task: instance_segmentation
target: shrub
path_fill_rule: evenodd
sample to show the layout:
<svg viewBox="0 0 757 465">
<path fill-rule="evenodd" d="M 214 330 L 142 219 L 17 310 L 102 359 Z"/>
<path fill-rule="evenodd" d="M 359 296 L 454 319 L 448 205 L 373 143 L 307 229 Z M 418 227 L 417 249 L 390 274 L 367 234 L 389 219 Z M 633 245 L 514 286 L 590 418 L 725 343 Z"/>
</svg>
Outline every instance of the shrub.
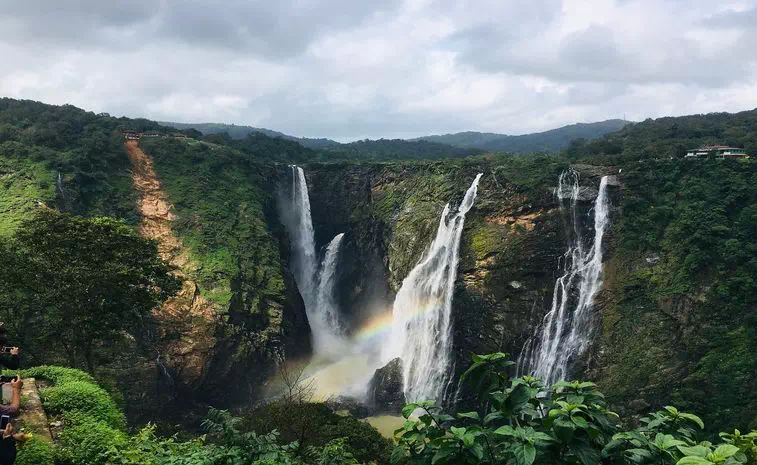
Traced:
<svg viewBox="0 0 757 465">
<path fill-rule="evenodd" d="M 78 413 L 85 414 L 98 421 L 104 422 L 111 427 L 117 429 L 123 429 L 125 425 L 124 417 L 108 393 L 95 384 L 82 381 L 72 381 L 44 389 L 41 394 L 45 407 L 49 412 L 63 414 L 67 417 L 71 413 Z"/>
<path fill-rule="evenodd" d="M 392 447 L 391 442 L 381 436 L 375 428 L 350 416 L 341 416 L 334 413 L 329 407 L 322 403 L 304 403 L 274 402 L 255 410 L 244 418 L 242 430 L 264 432 L 276 429 L 284 441 L 299 441 L 301 448 L 316 447 L 324 447 L 331 441 L 344 438 L 346 450 L 355 456 L 358 461 L 363 462 L 374 460 L 380 463 L 388 463 Z"/>
<path fill-rule="evenodd" d="M 103 454 L 114 448 L 119 449 L 125 446 L 127 438 L 123 432 L 110 426 L 104 422 L 88 415 L 76 414 L 70 414 L 66 419 L 66 425 L 60 436 L 60 446 L 58 450 L 58 459 L 64 463 L 69 463 L 73 465 L 90 465 L 102 463 Z"/>
<path fill-rule="evenodd" d="M 20 445 L 16 463 L 16 465 L 54 465 L 54 454 L 52 442 L 35 437 L 33 437 Z"/>
<path fill-rule="evenodd" d="M 78 369 L 62 367 L 58 366 L 42 365 L 23 370 L 21 373 L 23 377 L 32 377 L 49 381 L 56 385 L 60 385 L 71 382 L 77 381 L 96 384 L 95 380 L 90 374 Z"/>
</svg>

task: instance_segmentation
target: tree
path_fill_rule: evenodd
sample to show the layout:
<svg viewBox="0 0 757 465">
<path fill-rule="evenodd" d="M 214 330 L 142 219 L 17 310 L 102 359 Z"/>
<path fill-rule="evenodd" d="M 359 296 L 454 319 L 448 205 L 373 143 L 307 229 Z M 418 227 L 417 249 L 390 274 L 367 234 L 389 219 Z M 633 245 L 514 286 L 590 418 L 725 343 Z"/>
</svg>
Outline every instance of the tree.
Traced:
<svg viewBox="0 0 757 465">
<path fill-rule="evenodd" d="M 142 238 L 124 222 L 106 217 L 82 218 L 42 208 L 34 217 L 24 222 L 11 243 L 0 248 L 0 281 L 3 285 L 0 295 L 0 303 L 8 308 L 7 314 L 17 331 L 28 339 L 34 337 L 60 346 L 74 367 L 83 359 L 90 372 L 95 369 L 94 352 L 97 345 L 112 341 L 123 331 L 137 329 L 153 309 L 180 288 L 180 281 L 171 274 L 171 267 L 159 258 L 155 241 Z"/>
</svg>

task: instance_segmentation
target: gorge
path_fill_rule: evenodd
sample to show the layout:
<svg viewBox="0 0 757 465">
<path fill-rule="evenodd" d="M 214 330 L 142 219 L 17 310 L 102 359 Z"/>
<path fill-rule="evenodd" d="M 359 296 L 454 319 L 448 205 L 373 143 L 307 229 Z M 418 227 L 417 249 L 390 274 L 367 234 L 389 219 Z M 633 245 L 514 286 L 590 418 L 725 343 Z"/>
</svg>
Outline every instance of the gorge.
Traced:
<svg viewBox="0 0 757 465">
<path fill-rule="evenodd" d="M 71 108 L 2 101 L 2 138 L 0 233 L 10 239 L 41 206 L 79 218 L 113 217 L 147 237 L 169 239 L 158 250 L 180 269 L 186 288 L 172 306 L 119 334 L 116 343 L 96 345 L 95 373 L 122 393 L 130 420 L 139 423 L 178 412 L 185 418 L 207 405 L 233 409 L 257 404 L 283 361 L 337 363 L 354 378 L 346 392 L 352 396 L 364 395 L 373 372 L 399 357 L 403 399 L 437 398 L 442 403 L 466 406 L 473 395 L 457 384 L 473 353 L 508 352 L 519 373 L 534 373 L 548 381 L 578 378 L 597 382 L 614 409 L 630 417 L 672 403 L 699 413 L 715 429 L 727 420 L 747 428 L 753 420 L 753 310 L 755 169 L 752 161 L 687 161 L 644 155 L 636 148 L 654 135 L 655 153 L 666 153 L 680 142 L 667 140 L 666 121 L 638 123 L 608 138 L 559 156 L 490 154 L 452 159 L 369 161 L 307 159 L 307 152 L 270 149 L 275 159 L 204 138 L 152 137 L 132 142 L 141 153 L 125 150 L 121 127 L 158 131 L 151 122 L 99 116 Z M 19 324 L 11 330 L 29 349 L 29 363 L 85 363 L 65 361 L 58 343 Z M 75 127 L 56 141 L 21 125 L 61 120 Z M 150 164 L 150 179 L 137 182 L 134 175 Z M 20 298 L 0 290 L 4 303 Z M 621 143 L 623 152 L 603 153 Z M 273 146 L 281 141 L 257 139 Z M 4 322 L 17 317 L 6 312 Z"/>
</svg>

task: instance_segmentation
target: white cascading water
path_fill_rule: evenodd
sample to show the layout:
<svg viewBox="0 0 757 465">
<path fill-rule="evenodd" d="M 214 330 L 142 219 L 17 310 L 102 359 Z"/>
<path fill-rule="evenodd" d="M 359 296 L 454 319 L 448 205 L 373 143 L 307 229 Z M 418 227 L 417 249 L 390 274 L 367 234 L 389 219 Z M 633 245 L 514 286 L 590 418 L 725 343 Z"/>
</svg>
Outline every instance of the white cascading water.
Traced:
<svg viewBox="0 0 757 465">
<path fill-rule="evenodd" d="M 333 297 L 333 289 L 338 252 L 343 234 L 336 236 L 328 246 L 319 277 L 308 189 L 303 169 L 292 164 L 292 195 L 291 199 L 292 225 L 289 232 L 292 240 L 294 260 L 294 273 L 298 288 L 303 299 L 313 340 L 313 350 L 316 355 L 335 355 L 341 346 L 341 330 L 338 318 L 338 310 Z"/>
<path fill-rule="evenodd" d="M 473 206 L 477 193 L 478 184 L 482 174 L 478 174 L 466 194 L 456 213 L 450 217 L 450 205 L 446 205 L 442 213 L 436 236 L 427 252 L 404 280 L 394 302 L 391 335 L 383 352 L 385 362 L 400 356 L 403 366 L 404 394 L 407 401 L 434 400 L 441 401 L 450 375 L 451 347 L 451 310 L 458 264 L 458 252 L 466 214 Z"/>
<path fill-rule="evenodd" d="M 344 233 L 341 233 L 334 237 L 327 247 L 320 271 L 316 302 L 318 317 L 317 324 L 323 325 L 318 338 L 315 342 L 316 353 L 326 354 L 334 356 L 344 354 L 340 351 L 344 348 L 343 329 L 339 317 L 338 305 L 335 300 L 334 293 L 339 252 Z"/>
<path fill-rule="evenodd" d="M 531 373 L 544 381 L 548 386 L 566 379 L 569 363 L 582 355 L 592 334 L 592 309 L 595 298 L 602 285 L 602 241 L 609 222 L 610 203 L 607 193 L 608 176 L 602 177 L 597 198 L 594 203 L 594 236 L 591 242 L 582 234 L 577 205 L 581 191 L 578 174 L 570 169 L 560 175 L 556 193 L 561 211 L 565 213 L 565 204 L 569 202 L 570 220 L 573 227 L 568 249 L 562 259 L 563 273 L 555 282 L 551 309 L 544 318 L 535 335 L 528 340 L 519 357 L 517 367 L 519 374 Z"/>
</svg>

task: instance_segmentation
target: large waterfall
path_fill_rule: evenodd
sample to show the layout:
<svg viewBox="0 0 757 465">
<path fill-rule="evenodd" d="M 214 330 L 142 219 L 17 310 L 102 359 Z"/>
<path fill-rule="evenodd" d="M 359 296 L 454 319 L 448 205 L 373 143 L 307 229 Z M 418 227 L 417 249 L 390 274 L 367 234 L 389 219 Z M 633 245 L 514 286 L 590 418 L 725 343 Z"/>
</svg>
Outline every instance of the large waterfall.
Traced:
<svg viewBox="0 0 757 465">
<path fill-rule="evenodd" d="M 292 164 L 292 179 L 289 234 L 292 240 L 294 260 L 294 273 L 298 288 L 303 299 L 313 339 L 313 347 L 315 355 L 333 355 L 339 352 L 341 337 L 341 330 L 338 318 L 338 311 L 333 296 L 333 290 L 338 253 L 343 234 L 338 235 L 329 243 L 320 271 L 318 266 L 308 189 L 303 169 Z"/>
<path fill-rule="evenodd" d="M 391 337 L 384 349 L 384 360 L 398 357 L 402 359 L 405 398 L 408 402 L 431 399 L 441 401 L 450 376 L 451 342 L 451 310 L 458 263 L 459 246 L 466 214 L 472 207 L 476 197 L 478 184 L 482 174 L 478 174 L 466 194 L 456 213 L 450 215 L 450 205 L 446 205 L 442 213 L 436 236 L 427 252 L 404 280 L 393 304 Z"/>
<path fill-rule="evenodd" d="M 560 174 L 556 195 L 560 204 L 560 209 L 570 226 L 568 248 L 561 261 L 563 273 L 555 282 L 551 309 L 544 318 L 536 333 L 525 345 L 518 360 L 518 373 L 532 373 L 550 385 L 566 378 L 570 364 L 583 354 L 592 332 L 592 310 L 594 299 L 602 285 L 602 241 L 609 222 L 609 201 L 607 193 L 608 176 L 601 178 L 598 195 L 594 203 L 593 236 L 584 233 L 577 203 L 583 192 L 576 171 L 570 170 Z"/>
</svg>

